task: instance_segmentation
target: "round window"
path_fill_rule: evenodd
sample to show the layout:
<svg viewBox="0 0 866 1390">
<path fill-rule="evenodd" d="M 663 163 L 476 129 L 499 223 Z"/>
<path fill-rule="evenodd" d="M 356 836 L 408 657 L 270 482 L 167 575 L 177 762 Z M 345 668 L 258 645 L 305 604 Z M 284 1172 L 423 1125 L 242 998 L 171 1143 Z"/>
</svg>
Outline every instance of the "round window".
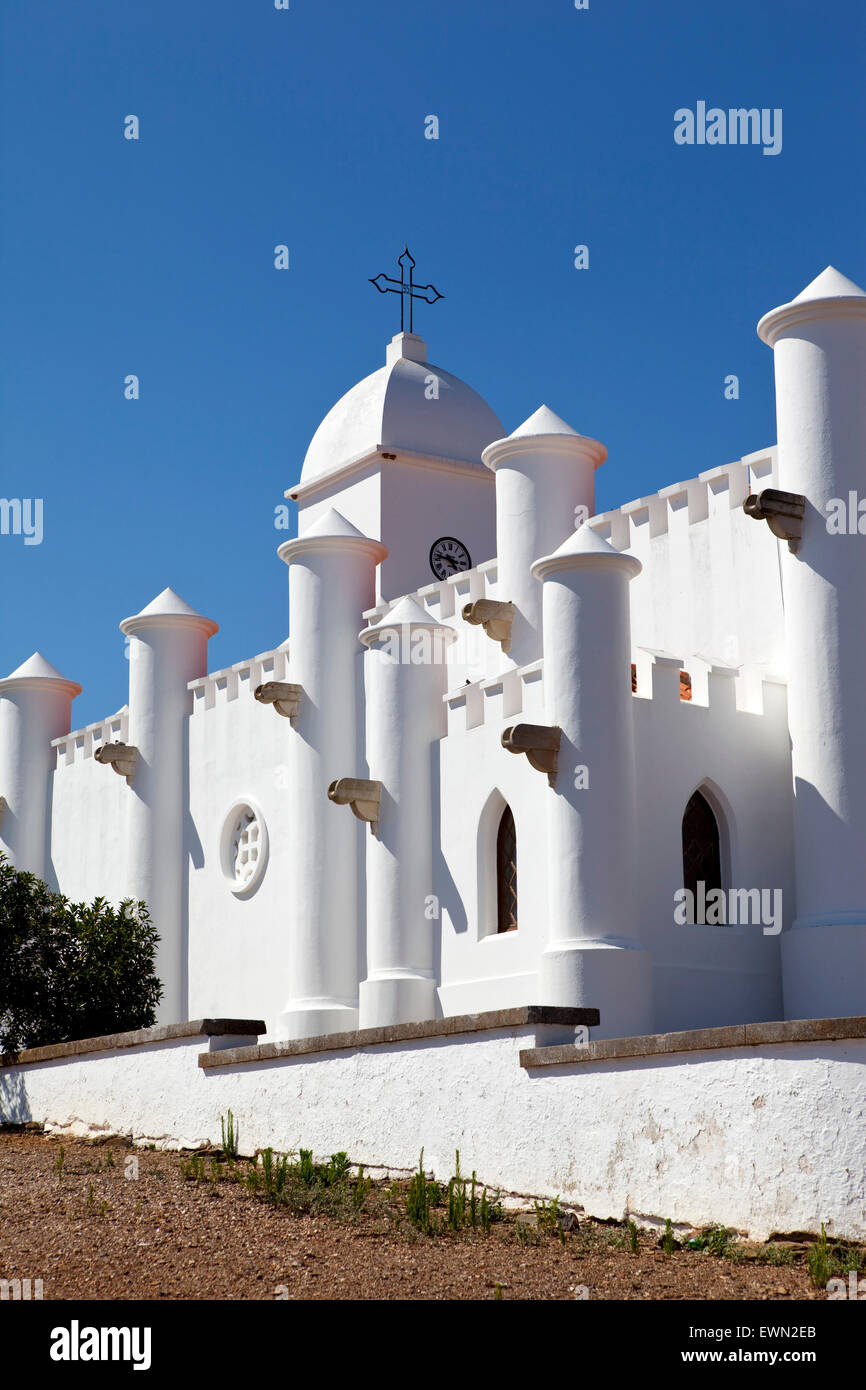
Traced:
<svg viewBox="0 0 866 1390">
<path fill-rule="evenodd" d="M 258 805 L 249 798 L 234 803 L 225 818 L 221 835 L 220 854 L 222 871 L 231 891 L 239 896 L 251 891 L 263 874 L 267 860 L 268 840 L 264 818 Z"/>
</svg>

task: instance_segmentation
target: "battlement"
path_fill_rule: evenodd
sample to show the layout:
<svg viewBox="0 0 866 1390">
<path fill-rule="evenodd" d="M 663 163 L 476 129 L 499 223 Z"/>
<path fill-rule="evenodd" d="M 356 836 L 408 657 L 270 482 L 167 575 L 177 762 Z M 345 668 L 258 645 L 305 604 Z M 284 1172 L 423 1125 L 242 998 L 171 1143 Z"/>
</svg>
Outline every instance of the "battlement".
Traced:
<svg viewBox="0 0 866 1390">
<path fill-rule="evenodd" d="M 637 647 L 633 651 L 632 695 L 643 705 L 652 703 L 661 710 L 681 707 L 685 718 L 707 716 L 784 716 L 787 690 L 783 678 L 758 668 L 732 667 L 697 653 L 683 660 L 666 652 Z M 529 722 L 544 723 L 543 659 L 519 668 L 513 668 L 493 677 L 486 677 L 449 690 L 442 699 L 447 709 L 449 734 L 475 729 L 487 723 L 497 724 L 503 719 L 521 715 Z"/>
<path fill-rule="evenodd" d="M 482 563 L 471 569 L 456 574 L 443 581 L 437 581 L 420 587 L 408 595 L 439 621 L 445 622 L 452 618 L 461 621 L 462 605 L 491 595 L 490 590 L 496 590 L 498 562 L 494 559 Z M 404 595 L 397 599 L 384 601 L 363 612 L 363 617 L 370 624 L 380 621 Z"/>
<path fill-rule="evenodd" d="M 128 742 L 129 706 L 125 704 L 117 713 L 51 741 L 51 747 L 57 749 L 57 762 L 55 767 L 59 770 L 92 757 L 97 749 L 104 744 L 115 742 Z"/>
<path fill-rule="evenodd" d="M 685 526 L 689 526 L 738 509 L 749 494 L 777 484 L 777 446 L 771 446 L 724 465 L 705 471 L 690 479 L 666 486 L 656 492 L 590 518 L 586 523 L 617 550 L 631 550 L 647 540 Z"/>
<path fill-rule="evenodd" d="M 739 510 L 747 496 L 766 487 L 777 486 L 777 449 L 775 445 L 705 471 L 693 478 L 665 486 L 657 492 L 628 502 L 589 518 L 586 524 L 618 550 L 629 550 L 646 539 L 667 533 L 683 525 L 690 526 L 724 513 Z M 498 561 L 494 558 L 471 569 L 420 587 L 409 595 L 439 621 L 460 620 L 462 605 L 480 598 L 505 596 L 498 594 Z M 380 621 L 399 600 L 394 598 L 364 611 L 363 617 L 370 624 Z"/>
<path fill-rule="evenodd" d="M 288 673 L 288 641 L 278 648 L 234 664 L 188 683 L 187 687 L 193 694 L 193 716 L 220 705 L 232 702 L 247 692 L 252 695 L 257 686 L 268 681 L 283 681 Z"/>
</svg>

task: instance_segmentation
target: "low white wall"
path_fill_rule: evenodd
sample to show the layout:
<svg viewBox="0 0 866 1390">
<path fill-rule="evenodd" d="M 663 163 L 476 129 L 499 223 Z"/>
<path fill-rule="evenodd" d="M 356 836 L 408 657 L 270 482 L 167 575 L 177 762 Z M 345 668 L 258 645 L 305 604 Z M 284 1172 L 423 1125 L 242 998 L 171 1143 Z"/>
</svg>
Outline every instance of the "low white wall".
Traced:
<svg viewBox="0 0 866 1390">
<path fill-rule="evenodd" d="M 246 1061 L 204 1068 L 197 1061 L 207 1042 L 201 1036 L 7 1068 L 0 1075 L 0 1112 L 6 1120 L 40 1120 L 49 1128 L 82 1134 L 121 1133 L 168 1149 L 220 1141 L 220 1114 L 235 1112 L 242 1154 L 270 1144 L 280 1151 L 310 1146 L 319 1157 L 341 1149 L 368 1166 L 410 1170 L 424 1147 L 426 1167 L 442 1179 L 453 1172 L 454 1150 L 460 1148 L 462 1170 L 506 1191 L 552 1197 L 583 1206 L 588 1215 L 700 1226 L 716 1221 L 761 1240 L 776 1232 L 806 1231 L 853 1239 L 866 1238 L 866 1179 L 861 1155 L 866 1111 L 866 1037 L 729 1047 L 526 1068 L 520 1065 L 519 1050 L 537 1045 L 533 1025 Z"/>
</svg>

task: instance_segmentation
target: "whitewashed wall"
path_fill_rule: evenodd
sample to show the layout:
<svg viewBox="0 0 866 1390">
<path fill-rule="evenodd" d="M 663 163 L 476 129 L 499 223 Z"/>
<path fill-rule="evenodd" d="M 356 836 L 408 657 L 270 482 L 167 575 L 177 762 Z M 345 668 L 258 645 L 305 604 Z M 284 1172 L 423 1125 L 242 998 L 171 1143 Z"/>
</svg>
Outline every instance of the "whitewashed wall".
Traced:
<svg viewBox="0 0 866 1390">
<path fill-rule="evenodd" d="M 284 679 L 287 654 L 285 647 L 192 682 L 192 714 L 189 724 L 190 771 L 188 833 L 189 951 L 189 1016 L 266 1017 L 270 1028 L 285 1004 L 289 986 L 285 894 L 292 867 L 292 831 L 287 812 L 287 744 L 293 733 L 290 721 L 253 698 L 257 684 Z M 252 802 L 263 818 L 268 838 L 267 860 L 259 881 L 246 894 L 235 895 L 224 873 L 220 856 L 221 832 L 231 808 L 239 801 Z"/>
<path fill-rule="evenodd" d="M 718 1222 L 758 1239 L 792 1231 L 818 1232 L 823 1221 L 832 1237 L 866 1238 L 866 1190 L 860 1145 L 866 1113 L 866 1042 L 862 1038 L 726 1048 L 528 1069 L 519 1064 L 519 1050 L 534 1047 L 535 1029 L 524 1026 L 204 1069 L 196 1064 L 205 1042 L 200 1037 L 11 1068 L 0 1074 L 0 1103 L 7 1119 L 43 1121 L 49 1128 L 83 1134 L 121 1133 L 168 1149 L 220 1142 L 220 1115 L 233 1109 L 244 1155 L 269 1145 L 284 1152 L 310 1146 L 318 1158 L 345 1149 L 354 1163 L 407 1171 L 416 1166 L 422 1145 L 428 1170 L 445 1179 L 453 1172 L 454 1150 L 459 1147 L 462 1167 L 493 1187 L 580 1204 L 590 1216 L 700 1226 Z"/>
<path fill-rule="evenodd" d="M 706 472 L 593 518 L 589 524 L 618 550 L 627 550 L 641 560 L 644 570 L 630 585 L 632 644 L 667 651 L 677 656 L 701 655 L 732 666 L 745 665 L 762 673 L 784 674 L 784 633 L 778 543 L 764 523 L 758 524 L 741 510 L 746 495 L 776 485 L 776 448 L 770 448 Z"/>
<path fill-rule="evenodd" d="M 109 766 L 96 763 L 93 753 L 105 742 L 126 742 L 128 734 L 128 711 L 126 706 L 115 715 L 54 741 L 57 766 L 52 774 L 49 797 L 50 819 L 48 882 L 73 901 L 92 901 L 97 895 L 116 903 L 129 896 L 127 812 L 130 792 L 125 780 Z"/>
<path fill-rule="evenodd" d="M 784 1018 L 778 936 L 765 935 L 760 924 L 742 928 L 678 925 L 674 920 L 674 894 L 682 885 L 682 816 L 689 799 L 698 786 L 713 806 L 721 832 L 723 882 L 739 887 L 780 890 L 786 930 L 794 918 L 790 760 L 784 686 L 765 684 L 763 713 L 735 708 L 736 683 L 732 676 L 718 675 L 698 680 L 698 667 L 693 663 L 693 700 L 680 701 L 678 671 L 653 667 L 654 695 L 634 696 L 639 842 L 639 937 L 653 954 L 656 1031 L 664 1031 Z"/>
</svg>

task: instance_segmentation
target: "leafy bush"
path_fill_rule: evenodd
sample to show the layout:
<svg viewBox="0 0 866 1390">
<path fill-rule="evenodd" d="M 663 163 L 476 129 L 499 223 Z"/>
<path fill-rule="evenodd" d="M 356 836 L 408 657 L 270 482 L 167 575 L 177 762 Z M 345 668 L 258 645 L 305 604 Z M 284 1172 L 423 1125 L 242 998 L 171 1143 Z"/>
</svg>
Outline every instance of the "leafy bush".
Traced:
<svg viewBox="0 0 866 1390">
<path fill-rule="evenodd" d="M 158 934 L 144 903 L 126 900 L 116 909 L 98 896 L 91 905 L 72 903 L 31 874 L 15 870 L 0 854 L 0 1051 L 13 1051 L 153 1025 L 163 988 L 153 971 Z"/>
</svg>

